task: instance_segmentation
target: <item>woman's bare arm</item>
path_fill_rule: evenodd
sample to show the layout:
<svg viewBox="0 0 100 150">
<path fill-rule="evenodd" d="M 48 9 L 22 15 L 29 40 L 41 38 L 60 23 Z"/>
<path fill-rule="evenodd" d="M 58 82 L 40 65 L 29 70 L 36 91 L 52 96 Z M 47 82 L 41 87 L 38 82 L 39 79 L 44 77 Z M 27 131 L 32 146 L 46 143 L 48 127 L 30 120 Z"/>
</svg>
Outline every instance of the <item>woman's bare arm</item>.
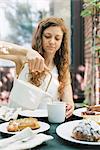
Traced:
<svg viewBox="0 0 100 150">
<path fill-rule="evenodd" d="M 45 69 L 49 70 L 45 64 L 44 62 L 44 58 L 36 51 L 31 48 L 27 48 L 23 46 L 11 43 L 4 41 L 0 41 L 0 48 L 2 51 L 2 48 L 7 48 L 10 54 L 22 55 L 26 56 L 26 61 L 27 61 L 29 65 L 29 69 L 33 72 L 38 71 L 40 72 L 44 70 Z"/>
<path fill-rule="evenodd" d="M 64 89 L 64 93 L 62 99 L 62 100 L 66 102 L 66 118 L 68 118 L 72 115 L 74 108 L 73 94 L 72 89 L 71 83 L 70 72 L 66 72 L 68 73 L 67 77 L 67 81 Z"/>
</svg>

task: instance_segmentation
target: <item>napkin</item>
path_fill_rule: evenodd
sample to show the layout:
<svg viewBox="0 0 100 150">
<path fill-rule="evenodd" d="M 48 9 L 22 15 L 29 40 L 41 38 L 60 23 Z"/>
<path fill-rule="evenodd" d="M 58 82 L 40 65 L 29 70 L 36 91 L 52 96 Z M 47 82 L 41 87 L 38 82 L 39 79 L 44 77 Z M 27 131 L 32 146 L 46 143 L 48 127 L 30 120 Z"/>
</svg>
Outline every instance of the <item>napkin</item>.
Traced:
<svg viewBox="0 0 100 150">
<path fill-rule="evenodd" d="M 25 129 L 13 136 L 9 138 L 3 139 L 0 140 L 0 150 L 22 150 L 26 149 L 33 148 L 41 144 L 46 141 L 51 140 L 54 138 L 50 135 L 47 135 L 43 133 L 34 134 L 31 128 L 30 129 L 29 127 Z"/>
<path fill-rule="evenodd" d="M 0 109 L 0 119 L 4 120 L 5 121 L 9 121 L 11 119 L 17 119 L 18 115 L 21 110 L 21 108 L 11 108 L 7 106 L 1 106 Z"/>
</svg>

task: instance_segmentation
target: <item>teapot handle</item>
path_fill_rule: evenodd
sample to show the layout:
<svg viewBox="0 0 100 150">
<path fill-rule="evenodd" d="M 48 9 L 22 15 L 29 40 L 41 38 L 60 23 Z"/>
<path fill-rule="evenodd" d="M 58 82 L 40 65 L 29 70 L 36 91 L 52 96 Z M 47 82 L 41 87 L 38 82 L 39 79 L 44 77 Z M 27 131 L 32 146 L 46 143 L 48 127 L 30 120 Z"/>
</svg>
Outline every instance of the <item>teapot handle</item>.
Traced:
<svg viewBox="0 0 100 150">
<path fill-rule="evenodd" d="M 46 72 L 50 74 L 50 78 L 46 88 L 45 91 L 46 93 L 48 89 L 52 79 L 52 75 L 50 71 L 46 69 L 45 70 Z M 28 61 L 25 61 L 22 66 L 20 70 L 20 72 L 21 72 L 25 65 L 26 63 L 27 65 Z M 18 74 L 17 79 L 19 76 Z M 19 74 L 20 74 L 20 73 L 19 72 Z"/>
</svg>

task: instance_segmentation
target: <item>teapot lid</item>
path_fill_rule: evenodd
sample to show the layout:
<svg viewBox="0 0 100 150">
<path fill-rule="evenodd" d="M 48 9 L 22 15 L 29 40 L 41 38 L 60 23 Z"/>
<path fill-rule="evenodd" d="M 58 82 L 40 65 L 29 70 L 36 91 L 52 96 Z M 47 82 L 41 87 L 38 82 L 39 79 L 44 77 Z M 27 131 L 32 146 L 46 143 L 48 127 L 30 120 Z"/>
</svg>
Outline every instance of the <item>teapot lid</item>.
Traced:
<svg viewBox="0 0 100 150">
<path fill-rule="evenodd" d="M 12 61 L 7 59 L 1 59 L 0 57 L 0 67 L 15 67 L 16 66 L 15 62 Z"/>
</svg>

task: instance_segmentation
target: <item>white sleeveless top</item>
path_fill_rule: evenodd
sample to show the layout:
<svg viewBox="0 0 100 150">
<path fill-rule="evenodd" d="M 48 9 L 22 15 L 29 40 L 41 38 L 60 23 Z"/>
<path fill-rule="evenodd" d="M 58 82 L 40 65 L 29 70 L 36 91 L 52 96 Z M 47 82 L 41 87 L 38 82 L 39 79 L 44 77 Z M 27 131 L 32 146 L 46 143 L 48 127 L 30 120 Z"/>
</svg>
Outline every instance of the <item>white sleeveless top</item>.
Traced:
<svg viewBox="0 0 100 150">
<path fill-rule="evenodd" d="M 53 98 L 53 100 L 59 100 L 58 95 L 58 89 L 59 85 L 58 76 L 58 71 L 56 66 L 55 65 L 51 72 L 52 76 L 52 78 L 49 86 L 47 91 Z M 25 66 L 21 72 L 19 76 L 20 81 L 21 80 L 28 81 L 27 76 L 29 72 L 28 66 L 26 63 Z M 50 79 L 50 74 L 47 74 L 45 78 L 40 87 L 41 89 L 45 91 L 48 85 L 48 83 Z"/>
</svg>

